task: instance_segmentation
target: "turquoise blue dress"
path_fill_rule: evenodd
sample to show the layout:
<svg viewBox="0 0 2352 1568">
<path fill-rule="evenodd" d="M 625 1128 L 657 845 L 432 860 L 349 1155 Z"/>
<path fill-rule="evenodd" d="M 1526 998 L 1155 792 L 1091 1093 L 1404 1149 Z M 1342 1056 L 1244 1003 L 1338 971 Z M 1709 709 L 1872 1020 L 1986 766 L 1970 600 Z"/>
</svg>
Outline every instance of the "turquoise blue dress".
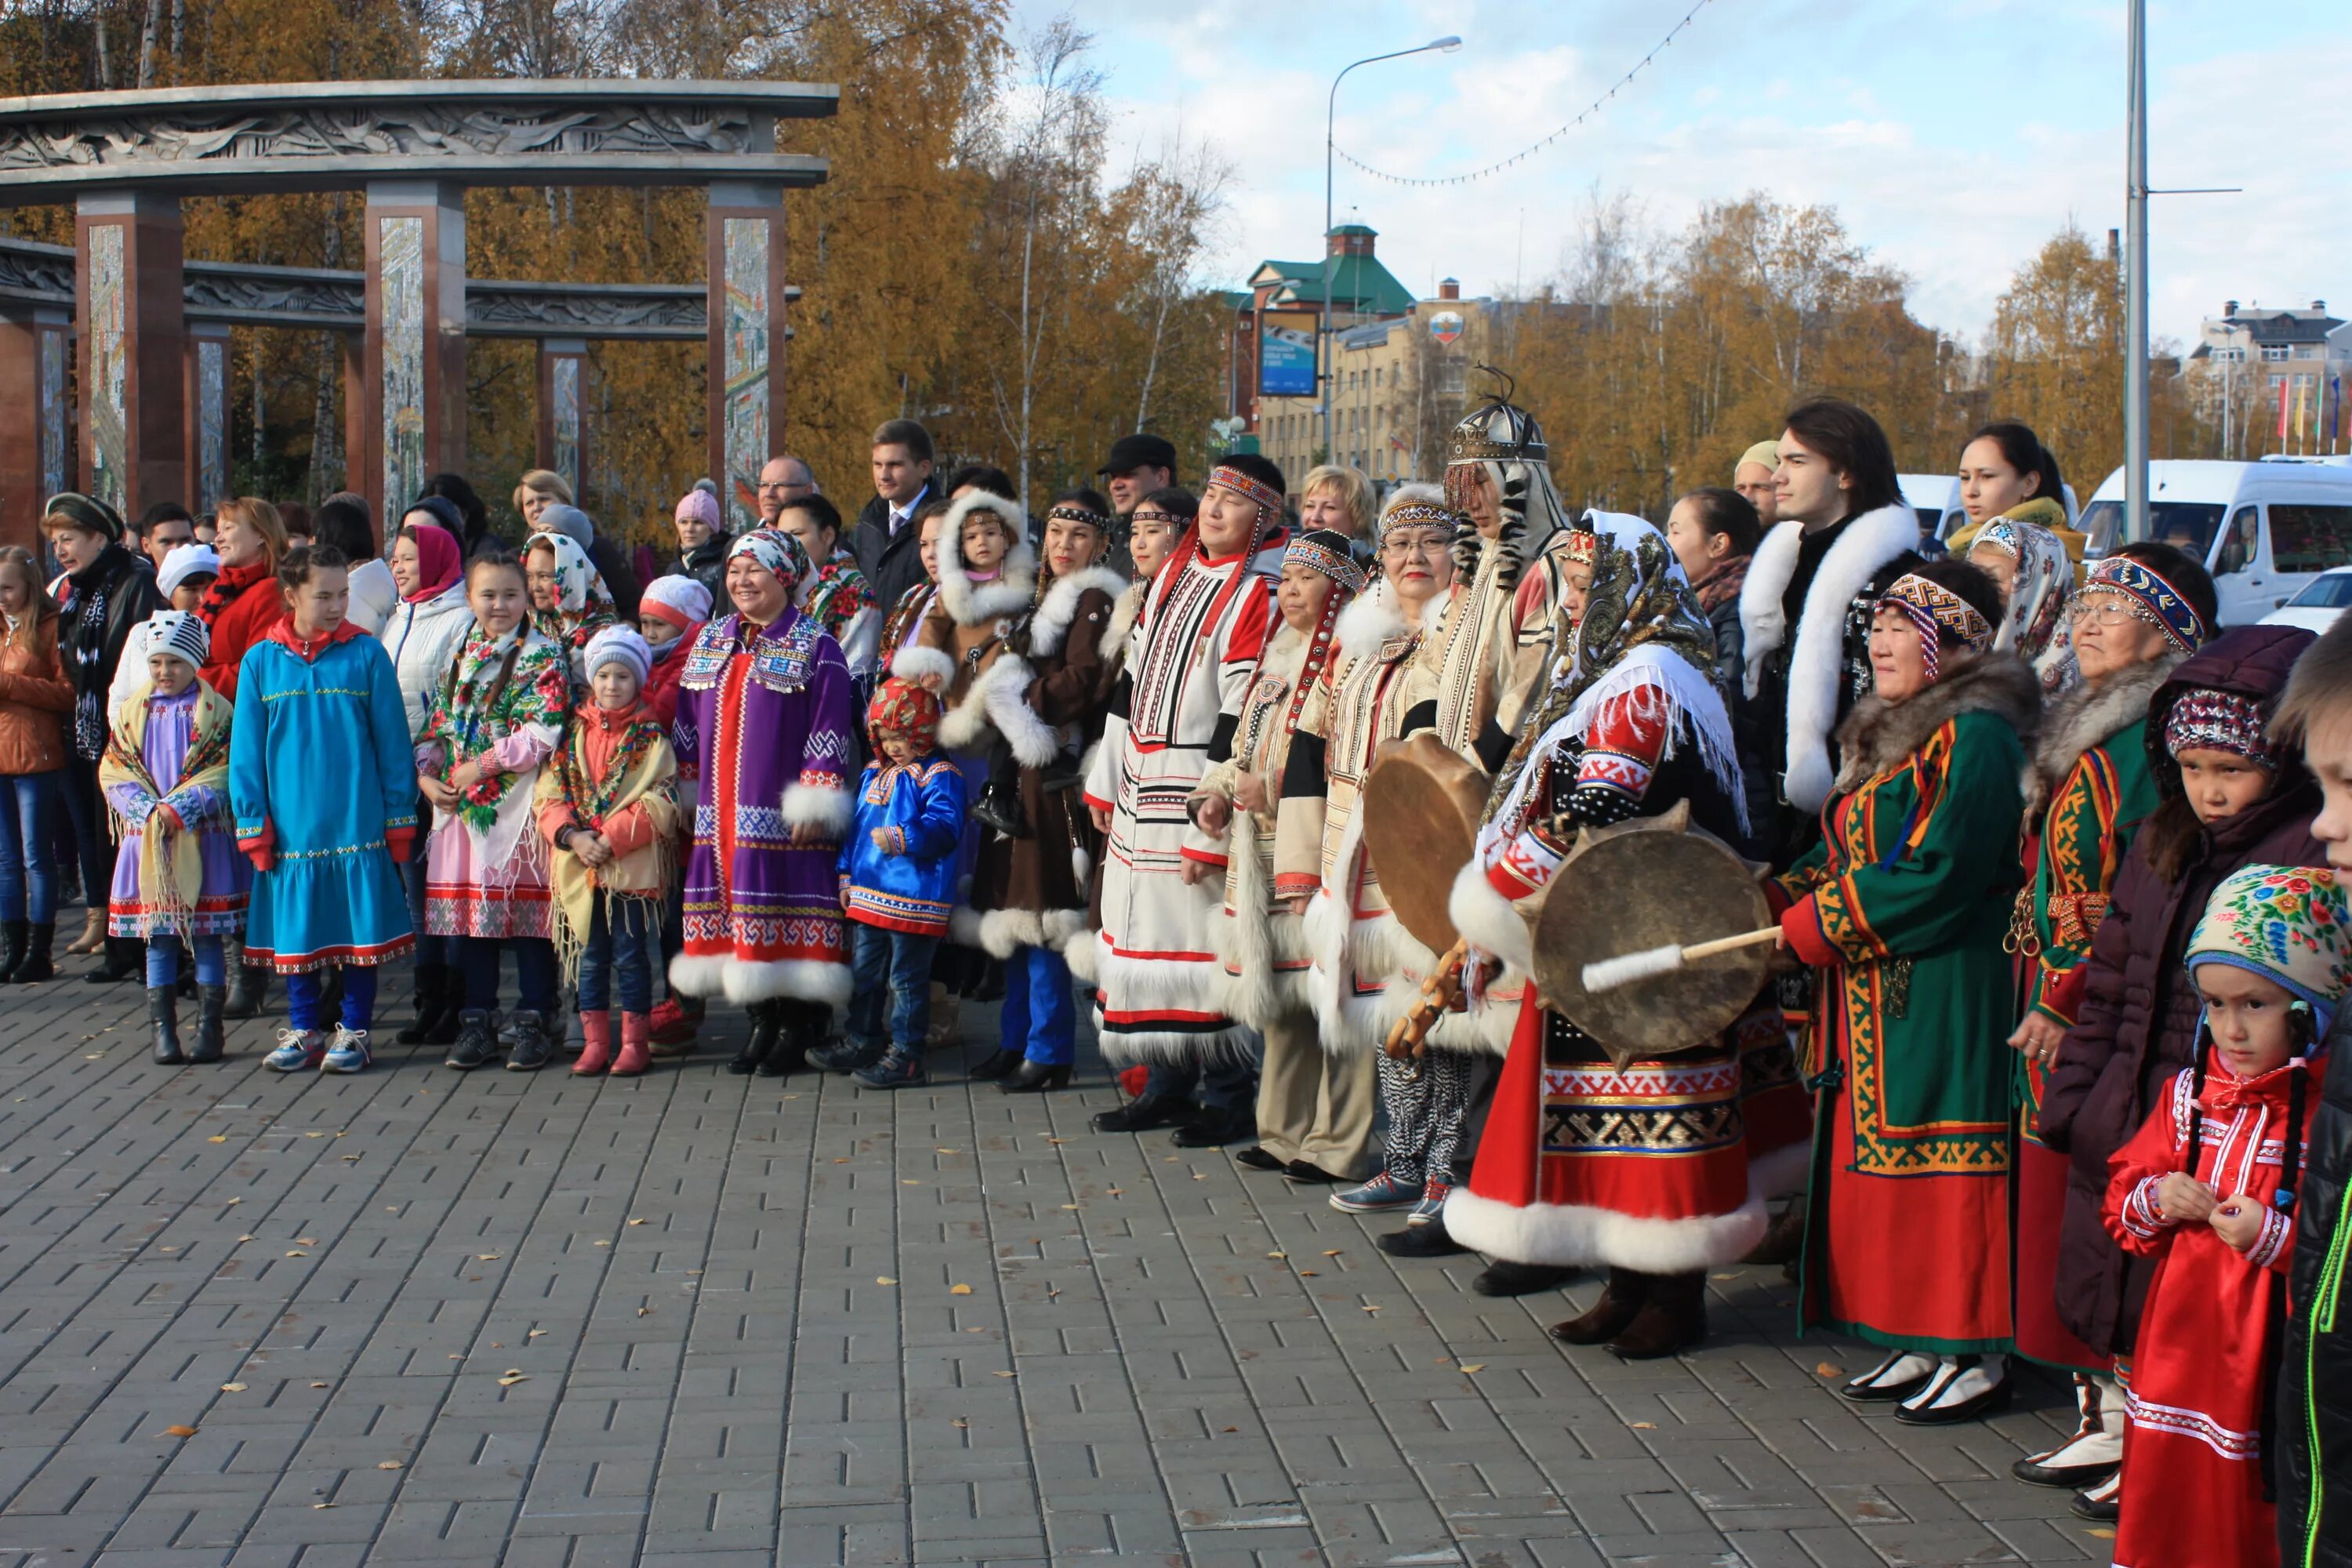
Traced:
<svg viewBox="0 0 2352 1568">
<path fill-rule="evenodd" d="M 407 902 L 390 846 L 408 847 L 415 837 L 417 789 L 405 712 L 394 667 L 379 641 L 347 622 L 341 635 L 298 646 L 289 621 L 248 649 L 239 666 L 228 777 L 239 848 L 272 847 L 276 862 L 255 879 L 248 912 L 246 961 L 289 974 L 348 964 L 380 965 L 405 952 L 415 942 Z"/>
</svg>

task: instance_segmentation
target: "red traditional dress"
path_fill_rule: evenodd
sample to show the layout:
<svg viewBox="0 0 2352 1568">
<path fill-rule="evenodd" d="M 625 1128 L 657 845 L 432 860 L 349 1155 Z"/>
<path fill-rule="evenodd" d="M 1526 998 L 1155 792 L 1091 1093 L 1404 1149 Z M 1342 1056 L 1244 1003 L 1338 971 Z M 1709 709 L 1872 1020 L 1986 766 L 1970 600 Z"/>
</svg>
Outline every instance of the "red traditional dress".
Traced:
<svg viewBox="0 0 2352 1568">
<path fill-rule="evenodd" d="M 2265 1399 L 2276 1371 L 2268 1363 L 2293 1251 L 2294 1220 L 2274 1205 L 2290 1142 L 2299 1152 L 2318 1099 L 2300 1061 L 2250 1079 L 2236 1079 L 2211 1052 L 2199 1090 L 2194 1068 L 2178 1074 L 2168 1101 L 2113 1159 L 2105 1218 L 2123 1248 L 2158 1259 L 2129 1369 L 2120 1520 L 2114 1561 L 2121 1568 L 2204 1568 L 2278 1562 L 2274 1508 L 2263 1495 L 2262 1434 Z M 2155 1194 L 2163 1175 L 2190 1167 L 2195 1175 L 2224 1195 L 2243 1194 L 2263 1205 L 2264 1229 L 2248 1253 L 2235 1252 L 2207 1224 L 2179 1224 L 2165 1215 Z"/>
</svg>

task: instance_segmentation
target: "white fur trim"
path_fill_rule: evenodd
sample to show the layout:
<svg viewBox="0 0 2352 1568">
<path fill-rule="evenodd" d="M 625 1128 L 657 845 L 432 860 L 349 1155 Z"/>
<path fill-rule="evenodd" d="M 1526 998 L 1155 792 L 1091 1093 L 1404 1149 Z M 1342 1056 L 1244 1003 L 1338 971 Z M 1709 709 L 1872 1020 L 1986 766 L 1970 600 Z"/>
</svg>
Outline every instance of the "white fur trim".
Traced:
<svg viewBox="0 0 2352 1568">
<path fill-rule="evenodd" d="M 1459 868 L 1449 897 L 1448 916 L 1458 932 L 1478 949 L 1503 960 L 1510 967 L 1524 974 L 1532 971 L 1532 940 L 1528 925 L 1511 902 L 1494 888 L 1475 861 Z"/>
<path fill-rule="evenodd" d="M 691 955 L 682 952 L 674 958 L 669 967 L 668 975 L 671 985 L 680 992 L 698 998 L 723 994 L 725 971 L 732 960 L 723 955 Z"/>
<path fill-rule="evenodd" d="M 1071 863 L 1075 885 L 1083 890 L 1088 886 L 1093 868 L 1092 858 L 1082 844 L 1074 841 L 1071 847 Z"/>
<path fill-rule="evenodd" d="M 1748 1163 L 1748 1183 L 1751 1195 L 1769 1199 L 1806 1193 L 1810 1185 L 1813 1152 L 1811 1141 L 1801 1141 L 1777 1149 Z"/>
<path fill-rule="evenodd" d="M 1074 620 L 1079 600 L 1088 590 L 1102 592 L 1115 605 L 1127 585 L 1126 581 L 1108 568 L 1098 565 L 1087 567 L 1068 577 L 1056 579 L 1030 620 L 1030 648 L 1037 656 L 1050 656 L 1061 650 L 1065 635 Z"/>
<path fill-rule="evenodd" d="M 1009 959 L 1022 946 L 1057 951 L 1074 933 L 1086 930 L 1086 910 L 1050 910 L 1042 912 L 1020 909 L 1004 909 L 982 912 L 960 905 L 950 916 L 950 936 L 957 944 L 980 949 L 1000 960 Z"/>
<path fill-rule="evenodd" d="M 1045 946 L 1066 955 L 1073 947 L 1085 945 L 1095 935 L 1090 912 L 1082 909 L 1048 910 L 1042 915 Z"/>
<path fill-rule="evenodd" d="M 1391 591 L 1384 579 L 1369 591 L 1354 599 L 1340 612 L 1333 634 L 1343 653 L 1351 659 L 1373 656 L 1390 639 L 1406 635 L 1410 629 L 1400 609 L 1392 603 Z"/>
<path fill-rule="evenodd" d="M 976 490 L 955 502 L 944 521 L 935 554 L 940 582 L 940 601 L 958 625 L 967 626 L 1018 615 L 1028 608 L 1035 589 L 1036 552 L 1027 541 L 1027 521 L 1015 502 Z M 961 530 L 965 521 L 976 510 L 992 511 L 1003 521 L 1015 541 L 1001 563 L 1001 575 L 993 581 L 975 585 L 966 573 L 961 556 Z"/>
<path fill-rule="evenodd" d="M 1279 1017 L 1306 1006 L 1306 973 L 1295 965 L 1304 955 L 1301 918 L 1270 909 L 1271 891 L 1258 848 L 1259 834 L 1255 815 L 1243 810 L 1233 817 L 1226 907 L 1210 924 L 1211 946 L 1223 969 L 1223 1009 L 1234 1017 L 1263 1031 Z M 1295 966 L 1286 972 L 1276 968 L 1286 959 Z"/>
<path fill-rule="evenodd" d="M 1089 986 L 1097 985 L 1098 979 L 1098 958 L 1106 950 L 1098 930 L 1088 930 L 1082 940 L 1075 938 L 1066 942 L 1060 951 L 1075 979 Z"/>
<path fill-rule="evenodd" d="M 948 934 L 950 942 L 958 946 L 974 949 L 982 948 L 982 923 L 984 917 L 968 905 L 958 903 L 950 911 Z"/>
<path fill-rule="evenodd" d="M 890 661 L 890 675 L 908 680 L 919 681 L 927 677 L 936 677 L 943 683 L 952 681 L 957 672 L 957 663 L 953 657 L 943 650 L 917 643 L 910 643 L 898 649 Z"/>
<path fill-rule="evenodd" d="M 781 801 L 781 814 L 785 823 L 795 827 L 805 826 L 822 828 L 835 841 L 845 837 L 851 826 L 855 808 L 851 791 L 797 783 L 786 788 Z"/>
<path fill-rule="evenodd" d="M 1820 810 L 1836 780 L 1828 748 L 1837 721 L 1846 607 L 1884 566 L 1919 542 L 1917 516 L 1908 506 L 1895 503 L 1854 519 L 1822 560 L 1808 589 L 1789 667 L 1787 710 L 1787 765 L 1782 793 L 1790 805 L 1808 814 Z"/>
<path fill-rule="evenodd" d="M 848 965 L 803 961 L 748 962 L 730 960 L 722 981 L 726 998 L 740 1005 L 788 998 L 846 1006 L 853 996 L 852 973 Z"/>
<path fill-rule="evenodd" d="M 1752 1193 L 1741 1208 L 1726 1215 L 1670 1220 L 1642 1218 L 1595 1206 L 1541 1205 L 1522 1207 L 1479 1196 L 1465 1185 L 1455 1187 L 1446 1200 L 1443 1216 L 1449 1236 L 1471 1249 L 1505 1261 L 1554 1267 L 1611 1266 L 1652 1274 L 1686 1274 L 1735 1262 L 1756 1246 L 1769 1224 L 1763 1201 Z"/>
<path fill-rule="evenodd" d="M 1102 660 L 1114 668 L 1122 666 L 1130 648 L 1131 635 L 1139 617 L 1150 584 L 1149 578 L 1129 584 L 1116 598 L 1100 645 Z"/>
<path fill-rule="evenodd" d="M 1768 656 L 1784 645 L 1787 629 L 1782 600 L 1788 585 L 1793 577 L 1804 531 L 1801 524 L 1792 520 L 1777 524 L 1769 531 L 1751 557 L 1738 603 L 1745 660 L 1744 694 L 1752 700 L 1759 693 L 1761 672 Z"/>
<path fill-rule="evenodd" d="M 992 727 L 1011 743 L 1016 759 L 1025 766 L 1041 767 L 1050 763 L 1059 750 L 1059 734 L 1045 724 L 1026 706 L 1025 694 L 1034 674 L 1026 662 L 1009 651 L 1000 652 L 970 685 L 963 698 L 943 715 L 939 732 L 940 746 L 951 751 L 974 751 L 985 741 Z"/>
</svg>

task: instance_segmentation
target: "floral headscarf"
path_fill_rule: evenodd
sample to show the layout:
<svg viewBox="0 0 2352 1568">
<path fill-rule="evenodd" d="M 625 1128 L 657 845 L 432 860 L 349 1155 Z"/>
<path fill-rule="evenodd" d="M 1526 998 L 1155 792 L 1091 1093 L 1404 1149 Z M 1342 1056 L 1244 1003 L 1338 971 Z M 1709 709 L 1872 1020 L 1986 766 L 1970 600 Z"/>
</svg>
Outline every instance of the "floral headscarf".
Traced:
<svg viewBox="0 0 2352 1568">
<path fill-rule="evenodd" d="M 787 590 L 796 595 L 799 585 L 808 577 L 810 567 L 805 549 L 796 536 L 778 530 L 765 529 L 750 531 L 739 536 L 728 551 L 728 561 L 748 555 L 778 578 Z"/>
<path fill-rule="evenodd" d="M 2211 963 L 2239 968 L 2274 981 L 2315 1009 L 2314 1040 L 2325 1038 L 2336 1005 L 2352 981 L 2352 910 L 2334 871 L 2328 868 L 2251 865 L 2237 871 L 2217 887 L 2188 944 L 2184 963 L 2191 970 Z"/>
<path fill-rule="evenodd" d="M 435 774 L 446 782 L 459 764 L 473 760 L 511 734 L 529 728 L 552 749 L 562 738 L 572 702 L 569 661 L 555 643 L 525 622 L 503 636 L 494 636 L 477 626 L 470 629 L 446 673 L 433 692 L 420 748 L 438 745 L 442 757 Z M 501 805 L 520 777 L 529 788 L 530 775 L 489 772 L 464 794 L 457 816 L 478 835 L 491 836 L 498 826 Z M 504 864 L 504 849 L 490 863 Z"/>
<path fill-rule="evenodd" d="M 1941 678 L 1943 655 L 1950 650 L 1983 653 L 1994 646 L 1995 627 L 1979 611 L 1949 589 L 1924 576 L 1907 573 L 1897 578 L 1874 607 L 1898 611 L 1918 630 L 1926 682 L 1932 684 Z"/>
<path fill-rule="evenodd" d="M 615 600 L 581 546 L 566 533 L 545 531 L 531 535 L 525 554 L 544 548 L 553 552 L 557 604 L 555 609 L 532 611 L 533 624 L 547 637 L 568 648 L 581 648 L 599 630 L 616 622 Z"/>
<path fill-rule="evenodd" d="M 831 558 L 814 572 L 804 612 L 837 638 L 857 615 L 873 606 L 874 598 L 852 552 L 837 547 Z"/>
<path fill-rule="evenodd" d="M 2009 556 L 2016 564 L 2006 616 L 1995 633 L 1994 649 L 2015 652 L 2034 666 L 2047 692 L 2062 690 L 2077 678 L 2066 607 L 2074 587 L 2074 567 L 2065 547 L 2043 520 L 2053 514 L 2063 523 L 2063 512 L 2054 502 L 2037 500 L 1985 524 L 1969 543 L 1969 550 L 1993 549 Z"/>
</svg>

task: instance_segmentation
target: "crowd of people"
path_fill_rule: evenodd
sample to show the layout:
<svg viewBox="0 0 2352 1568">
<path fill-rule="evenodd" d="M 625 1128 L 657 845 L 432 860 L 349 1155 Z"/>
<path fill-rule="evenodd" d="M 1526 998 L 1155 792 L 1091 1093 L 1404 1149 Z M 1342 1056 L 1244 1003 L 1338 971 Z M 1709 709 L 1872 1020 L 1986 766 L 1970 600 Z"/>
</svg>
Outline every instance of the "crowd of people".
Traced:
<svg viewBox="0 0 2352 1568">
<path fill-rule="evenodd" d="M 436 476 L 379 537 L 363 500 L 152 509 L 134 529 L 92 497 L 53 497 L 41 527 L 60 574 L 0 550 L 0 984 L 52 981 L 61 867 L 79 867 L 93 984 L 144 974 L 156 1062 L 206 1065 L 283 980 L 276 1071 L 367 1069 L 383 966 L 414 953 L 415 1011 L 397 1037 L 476 1068 L 627 1077 L 691 1051 L 714 998 L 748 1015 L 734 1073 L 844 1072 L 875 1090 L 924 1086 L 992 1002 L 996 1046 L 964 1074 L 1024 1094 L 1070 1083 L 1081 1008 L 1128 1092 L 1098 1131 L 1154 1131 L 1402 1225 L 1379 1241 L 1400 1257 L 1483 1254 L 1476 1290 L 1517 1296 L 1605 1269 L 1595 1304 L 1551 1333 L 1638 1360 L 1703 1340 L 1706 1272 L 1740 1260 L 1788 1268 L 1803 1322 L 1878 1347 L 1839 1392 L 1914 1425 L 1964 1423 L 2009 1405 L 2020 1357 L 2071 1377 L 2078 1418 L 2064 1441 L 2014 1468 L 2116 1526 L 2118 1563 L 2352 1563 L 2351 1476 L 2335 1321 L 2351 1237 L 2339 1209 L 2352 1140 L 2352 1074 L 2328 1047 L 2352 960 L 2352 633 L 2217 626 L 2210 578 L 2177 548 L 2139 542 L 2086 562 L 2053 455 L 2025 426 L 1990 424 L 1957 455 L 1967 524 L 1924 537 L 1878 424 L 1850 403 L 1813 399 L 1658 525 L 1560 501 L 1536 418 L 1496 400 L 1455 428 L 1441 482 L 1376 489 L 1355 469 L 1318 466 L 1297 485 L 1259 455 L 1230 455 L 1189 489 L 1167 441 L 1132 435 L 1034 521 L 997 468 L 939 473 L 929 436 L 904 419 L 874 433 L 871 500 L 846 519 L 799 458 L 772 459 L 739 530 L 708 483 L 676 503 L 674 548 L 627 558 L 551 473 L 526 473 L 513 498 L 529 536 L 509 552 L 462 478 Z M 1548 891 L 1581 852 L 1633 822 L 1714 837 L 1752 865 L 1773 918 L 1770 975 L 1732 1022 L 1627 1058 L 1538 987 L 1534 931 Z M 1375 772 L 1409 742 L 1451 759 L 1485 801 L 1473 849 L 1391 885 L 1444 886 L 1454 949 L 1433 952 L 1391 903 L 1367 836 Z M 1579 893 L 1595 921 L 1661 894 L 1633 885 Z"/>
</svg>

